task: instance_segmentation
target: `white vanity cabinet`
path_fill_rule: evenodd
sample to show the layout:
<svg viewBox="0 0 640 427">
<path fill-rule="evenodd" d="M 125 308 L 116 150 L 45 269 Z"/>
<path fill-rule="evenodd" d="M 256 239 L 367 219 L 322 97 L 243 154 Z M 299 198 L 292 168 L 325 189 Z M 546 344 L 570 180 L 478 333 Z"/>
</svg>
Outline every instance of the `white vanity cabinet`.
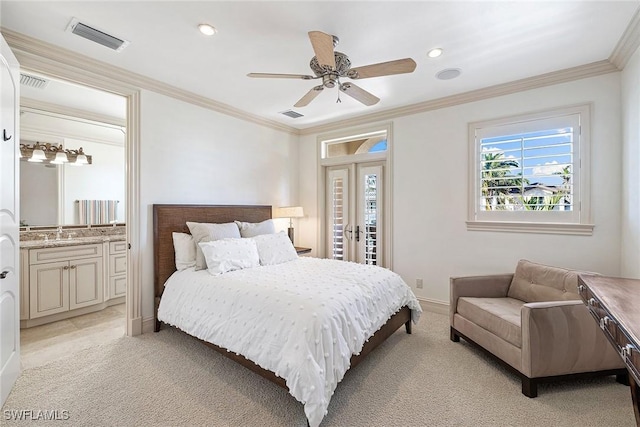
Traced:
<svg viewBox="0 0 640 427">
<path fill-rule="evenodd" d="M 56 241 L 45 243 L 24 245 L 20 251 L 21 273 L 21 299 L 20 312 L 21 328 L 27 328 L 101 310 L 109 306 L 125 302 L 126 288 L 126 271 L 127 245 L 126 241 L 104 239 L 87 243 L 70 244 L 66 242 Z"/>
<path fill-rule="evenodd" d="M 123 241 L 118 241 L 114 242 L 109 242 L 109 298 L 124 297 L 126 293 L 126 286 L 127 278 L 126 276 L 127 242 Z"/>
<path fill-rule="evenodd" d="M 92 244 L 54 248 L 32 249 L 29 254 L 29 318 L 32 319 L 98 304 L 103 302 L 104 289 L 103 253 L 101 244 Z"/>
</svg>

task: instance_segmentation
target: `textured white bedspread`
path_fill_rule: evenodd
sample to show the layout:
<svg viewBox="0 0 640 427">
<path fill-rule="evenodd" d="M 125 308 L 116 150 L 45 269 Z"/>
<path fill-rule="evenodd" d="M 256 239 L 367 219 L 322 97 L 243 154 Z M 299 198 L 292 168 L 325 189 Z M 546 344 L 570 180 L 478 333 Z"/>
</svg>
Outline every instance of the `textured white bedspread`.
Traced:
<svg viewBox="0 0 640 427">
<path fill-rule="evenodd" d="M 285 379 L 291 395 L 304 404 L 304 410 L 311 427 L 317 427 L 326 413 L 331 396 L 348 369 L 351 356 L 360 352 L 365 342 L 394 314 L 405 305 L 411 309 L 413 323 L 417 322 L 421 313 L 420 305 L 411 290 L 398 274 L 384 268 L 340 261 L 303 257 L 281 264 L 234 271 L 213 277 L 206 270 L 194 271 L 193 268 L 174 273 L 166 282 L 158 313 L 159 320 L 174 326 L 196 337 L 242 355 L 264 368 Z"/>
</svg>

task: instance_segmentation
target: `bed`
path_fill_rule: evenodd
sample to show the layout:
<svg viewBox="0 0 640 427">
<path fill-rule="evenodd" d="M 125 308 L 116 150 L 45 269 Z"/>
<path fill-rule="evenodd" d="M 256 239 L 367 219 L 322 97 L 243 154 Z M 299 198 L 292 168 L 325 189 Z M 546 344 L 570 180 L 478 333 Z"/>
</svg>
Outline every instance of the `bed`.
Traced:
<svg viewBox="0 0 640 427">
<path fill-rule="evenodd" d="M 385 269 L 340 261 L 300 258 L 281 265 L 258 267 L 216 276 L 209 275 L 205 270 L 176 272 L 172 232 L 188 233 L 187 221 L 205 223 L 227 223 L 235 220 L 256 223 L 271 218 L 271 206 L 153 205 L 154 243 L 154 278 L 156 317 L 156 332 L 164 324 L 176 327 L 200 340 L 215 350 L 284 388 L 303 404 L 309 425 L 315 427 L 319 425 L 326 412 L 333 391 L 347 370 L 354 367 L 387 338 L 404 324 L 407 333 L 411 334 L 411 322 L 418 320 L 421 310 L 415 296 L 399 276 Z M 262 307 L 244 308 L 233 312 L 233 322 L 238 323 L 244 337 L 225 329 L 231 322 L 230 317 L 221 315 L 218 299 L 230 300 L 240 293 L 243 298 L 229 304 L 241 307 L 271 298 L 268 308 L 262 314 Z M 311 276 L 314 281 L 307 292 L 315 292 L 312 299 L 304 290 L 293 292 L 280 277 L 288 277 L 296 284 Z M 219 311 L 202 314 L 201 318 L 223 317 L 224 326 L 199 323 L 199 313 L 215 309 Z M 379 288 L 355 284 L 374 272 Z M 325 307 L 325 303 L 345 307 L 345 314 Z M 289 337 L 281 336 L 300 334 L 303 350 Z M 345 306 L 356 304 L 359 311 L 352 315 Z M 334 272 L 333 278 L 322 279 L 324 270 Z M 325 291 L 313 288 L 322 280 Z M 362 298 L 362 286 L 372 295 Z M 317 306 L 311 309 L 307 301 L 311 298 Z M 257 325 L 270 327 L 256 333 Z M 258 316 L 261 311 L 259 324 L 251 324 Z M 273 342 L 263 341 L 273 334 Z M 322 301 L 322 293 L 330 296 Z M 215 292 L 205 297 L 203 292 Z M 304 349 L 305 341 L 309 348 Z"/>
</svg>

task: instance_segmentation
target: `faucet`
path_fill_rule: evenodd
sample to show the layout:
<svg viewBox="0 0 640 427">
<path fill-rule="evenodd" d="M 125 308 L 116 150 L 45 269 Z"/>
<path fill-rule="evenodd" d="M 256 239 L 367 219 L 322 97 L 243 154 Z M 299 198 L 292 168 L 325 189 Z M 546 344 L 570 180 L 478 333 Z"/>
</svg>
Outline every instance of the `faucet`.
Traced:
<svg viewBox="0 0 640 427">
<path fill-rule="evenodd" d="M 56 236 L 56 240 L 60 240 L 62 233 L 63 233 L 62 226 L 58 226 L 57 229 Z"/>
</svg>

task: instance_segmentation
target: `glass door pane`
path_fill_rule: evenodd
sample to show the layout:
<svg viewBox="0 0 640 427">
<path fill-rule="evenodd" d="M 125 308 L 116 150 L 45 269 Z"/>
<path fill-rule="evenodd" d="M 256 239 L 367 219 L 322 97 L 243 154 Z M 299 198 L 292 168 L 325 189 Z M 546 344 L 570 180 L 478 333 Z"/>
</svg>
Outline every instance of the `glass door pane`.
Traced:
<svg viewBox="0 0 640 427">
<path fill-rule="evenodd" d="M 343 167 L 329 169 L 327 176 L 327 193 L 326 197 L 327 209 L 327 257 L 331 259 L 344 260 L 349 260 L 349 242 L 347 238 L 350 212 L 349 205 L 349 167 Z"/>
<path fill-rule="evenodd" d="M 382 216 L 383 208 L 382 189 L 383 191 L 383 165 L 378 165 L 372 166 L 358 165 L 358 217 L 356 229 L 356 242 L 358 249 L 358 262 L 373 265 L 383 265 L 382 252 L 381 248 L 382 244 L 383 228 Z"/>
</svg>

